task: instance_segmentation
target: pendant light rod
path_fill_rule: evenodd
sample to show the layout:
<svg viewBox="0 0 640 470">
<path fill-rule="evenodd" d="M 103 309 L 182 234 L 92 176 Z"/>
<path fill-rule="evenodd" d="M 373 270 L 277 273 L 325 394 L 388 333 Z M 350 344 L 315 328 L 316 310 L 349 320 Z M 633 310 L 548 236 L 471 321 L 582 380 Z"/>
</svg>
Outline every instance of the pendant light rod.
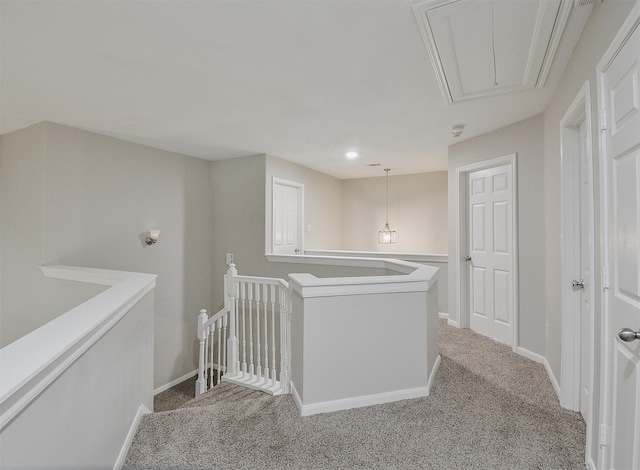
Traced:
<svg viewBox="0 0 640 470">
<path fill-rule="evenodd" d="M 384 170 L 386 173 L 386 215 L 384 228 L 378 232 L 378 243 L 383 244 L 389 244 L 396 243 L 396 232 L 390 229 L 388 221 L 389 194 L 389 174 L 390 168 L 385 168 Z"/>
<path fill-rule="evenodd" d="M 389 192 L 389 180 L 388 180 L 390 168 L 385 168 L 384 170 L 386 173 L 386 217 L 385 221 L 388 226 L 388 220 Z"/>
</svg>

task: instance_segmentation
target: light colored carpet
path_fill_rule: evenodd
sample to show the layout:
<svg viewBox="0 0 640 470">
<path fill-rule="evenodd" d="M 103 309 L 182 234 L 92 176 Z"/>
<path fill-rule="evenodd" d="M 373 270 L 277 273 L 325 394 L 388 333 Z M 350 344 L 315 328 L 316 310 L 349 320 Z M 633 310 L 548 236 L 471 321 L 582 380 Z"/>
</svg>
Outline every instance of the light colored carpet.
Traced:
<svg viewBox="0 0 640 470">
<path fill-rule="evenodd" d="M 151 414 L 143 418 L 125 463 L 124 469 L 478 469 L 584 469 L 585 425 L 579 414 L 561 409 L 543 367 L 515 354 L 508 348 L 466 330 L 458 330 L 441 324 L 441 349 L 442 361 L 429 397 L 301 418 L 291 396 L 271 397 L 224 383 L 178 410 Z"/>
</svg>

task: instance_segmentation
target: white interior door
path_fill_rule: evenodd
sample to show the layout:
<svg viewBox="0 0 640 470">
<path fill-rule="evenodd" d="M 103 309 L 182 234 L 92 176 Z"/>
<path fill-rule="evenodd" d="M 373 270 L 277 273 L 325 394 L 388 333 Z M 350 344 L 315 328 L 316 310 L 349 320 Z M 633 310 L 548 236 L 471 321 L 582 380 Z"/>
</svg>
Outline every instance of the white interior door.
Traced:
<svg viewBox="0 0 640 470">
<path fill-rule="evenodd" d="M 302 202 L 301 193 L 302 189 L 300 185 L 291 185 L 274 181 L 273 186 L 273 208 L 272 225 L 273 229 L 272 238 L 272 252 L 275 254 L 299 254 L 302 249 L 301 245 L 302 239 L 302 223 L 301 208 Z"/>
<path fill-rule="evenodd" d="M 513 187 L 511 165 L 505 165 L 468 173 L 468 204 L 469 250 L 468 261 L 470 268 L 469 280 L 470 290 L 470 326 L 473 330 L 509 345 L 513 345 L 513 310 L 514 288 L 513 257 Z"/>
<path fill-rule="evenodd" d="M 580 386 L 579 411 L 587 423 L 589 418 L 591 394 L 591 362 L 593 333 L 592 328 L 592 296 L 593 292 L 592 271 L 593 243 L 592 208 L 591 202 L 593 197 L 590 159 L 590 154 L 587 150 L 587 136 L 586 119 L 579 125 L 579 173 L 578 177 L 579 187 L 578 191 L 579 215 L 578 225 L 580 229 L 578 240 L 579 244 L 579 282 L 582 281 L 582 286 L 576 286 L 576 293 L 579 298 L 580 338 Z"/>
<path fill-rule="evenodd" d="M 623 328 L 640 331 L 640 72 L 639 68 L 640 58 L 640 8 L 635 7 L 635 23 L 630 23 L 629 35 L 620 41 L 621 46 L 600 64 L 600 94 L 606 118 L 606 128 L 603 132 L 603 157 L 606 174 L 606 193 L 605 206 L 606 214 L 605 239 L 607 243 L 606 255 L 609 281 L 605 296 L 605 327 L 604 336 L 605 358 L 605 447 L 601 462 L 603 467 L 619 469 L 640 469 L 640 340 L 622 341 L 618 332 Z"/>
</svg>

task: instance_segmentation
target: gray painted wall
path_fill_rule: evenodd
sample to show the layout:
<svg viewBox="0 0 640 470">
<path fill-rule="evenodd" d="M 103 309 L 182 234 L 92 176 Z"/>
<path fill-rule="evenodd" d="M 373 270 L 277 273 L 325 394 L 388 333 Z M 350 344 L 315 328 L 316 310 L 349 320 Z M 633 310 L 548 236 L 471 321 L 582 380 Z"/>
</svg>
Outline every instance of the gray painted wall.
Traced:
<svg viewBox="0 0 640 470">
<path fill-rule="evenodd" d="M 46 158 L 47 124 L 39 124 L 4 136 L 0 148 L 0 235 L 0 275 L 2 279 L 0 297 L 0 347 L 5 346 L 53 319 L 104 290 L 104 286 L 57 279 L 45 278 L 39 268 L 43 261 L 43 245 L 45 202 Z"/>
<path fill-rule="evenodd" d="M 197 365 L 195 330 L 198 309 L 210 306 L 212 203 L 210 179 L 210 162 L 179 155 L 52 123 L 44 123 L 3 137 L 3 162 L 8 156 L 4 152 L 13 138 L 22 138 L 22 147 L 11 149 L 12 160 L 24 158 L 34 165 L 20 175 L 38 197 L 27 197 L 31 208 L 20 213 L 3 211 L 3 268 L 9 248 L 9 239 L 21 239 L 20 257 L 13 257 L 2 274 L 3 317 L 12 315 L 8 309 L 33 296 L 32 286 L 39 283 L 39 264 L 61 264 L 158 274 L 155 292 L 155 352 L 154 387 L 161 386 L 196 369 Z M 142 241 L 144 232 L 150 229 L 161 229 L 160 239 L 156 245 L 148 247 Z M 22 262 L 26 265 L 25 272 L 18 280 L 12 269 Z M 25 197 L 23 189 L 15 188 L 11 196 Z M 33 151 L 30 142 L 36 142 L 40 146 Z"/>
<path fill-rule="evenodd" d="M 542 190 L 544 186 L 543 117 L 540 115 L 487 134 L 464 141 L 449 148 L 449 200 L 454 201 L 456 168 L 478 162 L 513 153 L 517 154 L 518 251 L 519 272 L 518 285 L 519 307 L 519 346 L 542 356 L 545 354 L 545 317 L 543 292 L 545 287 L 544 240 L 544 195 Z M 458 268 L 458 260 L 466 253 L 458 253 L 454 237 L 449 237 L 449 317 L 458 321 L 455 283 L 455 278 Z M 449 207 L 449 232 L 453 234 L 458 230 L 455 218 L 456 209 L 452 203 Z"/>
</svg>

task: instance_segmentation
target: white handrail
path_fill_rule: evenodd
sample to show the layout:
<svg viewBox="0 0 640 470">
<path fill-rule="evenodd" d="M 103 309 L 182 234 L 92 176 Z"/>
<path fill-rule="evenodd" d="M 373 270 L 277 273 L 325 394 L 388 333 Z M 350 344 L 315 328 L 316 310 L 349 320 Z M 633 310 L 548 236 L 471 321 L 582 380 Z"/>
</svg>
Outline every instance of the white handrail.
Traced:
<svg viewBox="0 0 640 470">
<path fill-rule="evenodd" d="M 156 275 L 87 268 L 63 266 L 46 266 L 41 268 L 47 277 L 112 286 L 80 305 L 12 343 L 0 349 L 0 362 L 2 366 L 2 380 L 0 380 L 0 430 L 45 389 L 130 309 L 136 303 L 145 295 L 155 287 Z"/>
<path fill-rule="evenodd" d="M 289 365 L 288 350 L 289 340 L 288 336 L 289 312 L 289 284 L 282 279 L 254 276 L 238 276 L 235 265 L 231 264 L 224 279 L 225 297 L 224 308 L 208 319 L 206 310 L 201 310 L 198 322 L 198 338 L 200 343 L 199 370 L 196 386 L 196 396 L 212 387 L 221 380 L 265 391 L 272 394 L 278 394 L 288 390 Z M 217 364 L 215 358 L 214 341 L 217 345 Z M 214 369 L 217 370 L 217 382 L 214 378 Z M 278 335 L 280 339 L 280 347 L 276 345 Z M 280 354 L 279 368 L 277 358 Z"/>
</svg>

